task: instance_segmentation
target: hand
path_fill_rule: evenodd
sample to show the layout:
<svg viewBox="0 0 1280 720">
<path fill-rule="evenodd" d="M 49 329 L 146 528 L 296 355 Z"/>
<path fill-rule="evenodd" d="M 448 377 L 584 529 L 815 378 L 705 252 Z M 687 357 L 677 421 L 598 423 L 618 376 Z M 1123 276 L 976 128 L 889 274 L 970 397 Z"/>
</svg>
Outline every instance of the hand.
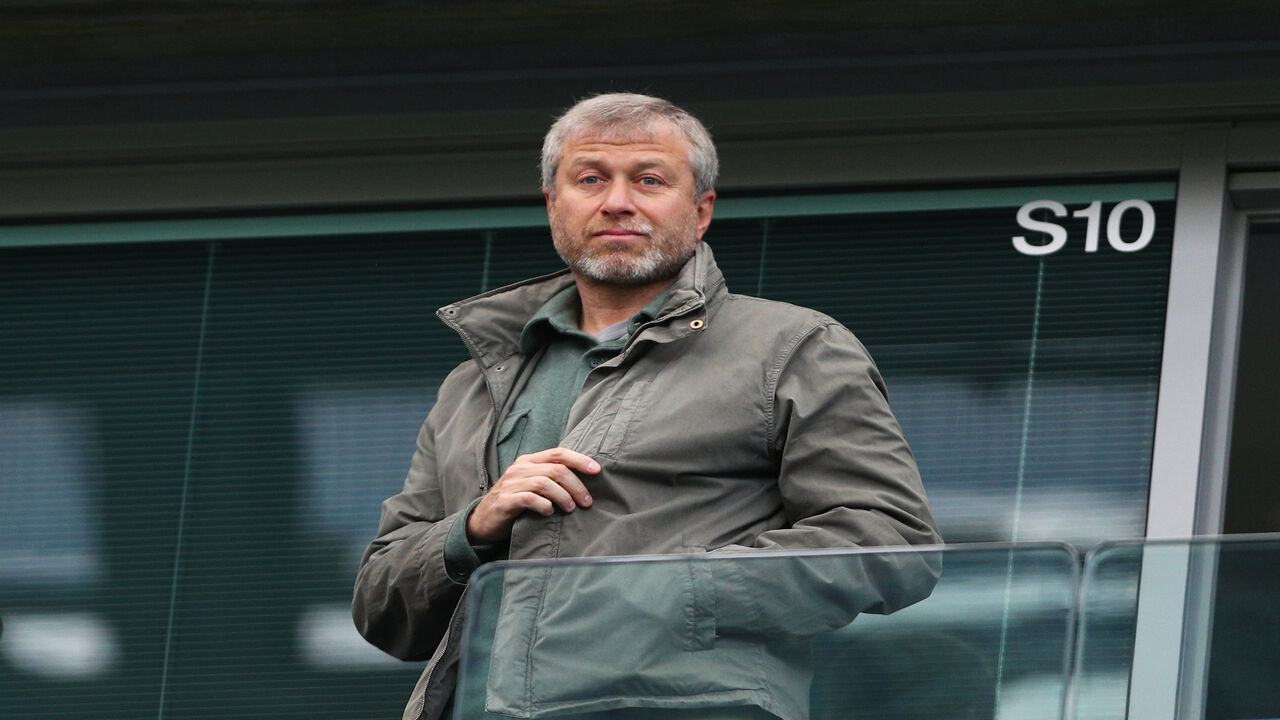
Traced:
<svg viewBox="0 0 1280 720">
<path fill-rule="evenodd" d="M 601 468 L 597 462 L 581 453 L 558 447 L 518 457 L 477 505 L 468 518 L 466 528 L 468 540 L 474 544 L 496 543 L 508 539 L 515 519 L 527 509 L 545 516 L 553 515 L 557 507 L 564 512 L 571 512 L 578 507 L 590 507 L 592 499 L 581 479 L 574 473 L 597 474 Z"/>
</svg>

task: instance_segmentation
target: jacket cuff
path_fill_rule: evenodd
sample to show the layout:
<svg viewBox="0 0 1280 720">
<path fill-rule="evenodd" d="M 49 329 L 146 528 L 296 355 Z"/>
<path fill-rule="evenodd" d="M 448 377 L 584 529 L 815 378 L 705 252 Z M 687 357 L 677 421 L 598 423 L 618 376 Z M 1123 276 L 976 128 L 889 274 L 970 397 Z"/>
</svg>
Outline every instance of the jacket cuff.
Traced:
<svg viewBox="0 0 1280 720">
<path fill-rule="evenodd" d="M 466 534 L 467 520 L 482 498 L 476 498 L 456 518 L 446 538 L 444 550 L 444 563 L 447 576 L 455 583 L 466 584 L 473 573 L 484 563 L 498 559 L 502 556 L 503 545 L 499 544 L 472 545 L 468 540 Z"/>
</svg>

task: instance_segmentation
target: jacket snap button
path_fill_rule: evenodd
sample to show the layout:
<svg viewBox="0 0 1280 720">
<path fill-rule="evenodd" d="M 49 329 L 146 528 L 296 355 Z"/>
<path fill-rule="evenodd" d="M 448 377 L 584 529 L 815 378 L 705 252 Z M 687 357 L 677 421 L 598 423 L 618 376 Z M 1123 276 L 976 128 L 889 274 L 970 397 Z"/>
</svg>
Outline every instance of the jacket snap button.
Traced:
<svg viewBox="0 0 1280 720">
<path fill-rule="evenodd" d="M 695 319 L 689 323 L 689 328 L 696 330 L 702 328 L 706 323 L 701 319 Z"/>
</svg>

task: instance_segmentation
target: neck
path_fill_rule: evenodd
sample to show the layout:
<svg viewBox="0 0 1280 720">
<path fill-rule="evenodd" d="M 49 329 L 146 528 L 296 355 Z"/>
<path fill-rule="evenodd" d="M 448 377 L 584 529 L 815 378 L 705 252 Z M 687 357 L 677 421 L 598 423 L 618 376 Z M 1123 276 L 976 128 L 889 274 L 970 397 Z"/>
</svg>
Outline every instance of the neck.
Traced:
<svg viewBox="0 0 1280 720">
<path fill-rule="evenodd" d="M 595 335 L 606 328 L 629 319 L 646 306 L 672 284 L 674 277 L 641 286 L 620 286 L 599 281 L 574 273 L 582 305 L 582 312 L 579 322 L 579 329 L 588 334 Z"/>
</svg>

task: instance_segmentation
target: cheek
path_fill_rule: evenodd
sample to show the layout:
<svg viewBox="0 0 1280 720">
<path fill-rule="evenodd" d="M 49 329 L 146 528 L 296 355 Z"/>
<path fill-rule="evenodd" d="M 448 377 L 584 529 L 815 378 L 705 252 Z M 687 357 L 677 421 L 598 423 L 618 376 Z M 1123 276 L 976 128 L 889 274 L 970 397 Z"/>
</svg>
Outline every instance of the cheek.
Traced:
<svg viewBox="0 0 1280 720">
<path fill-rule="evenodd" d="M 593 209 L 588 202 L 579 201 L 572 203 L 566 202 L 558 203 L 553 207 L 549 207 L 549 216 L 557 217 L 562 226 L 575 226 L 580 225 L 594 215 Z"/>
</svg>

